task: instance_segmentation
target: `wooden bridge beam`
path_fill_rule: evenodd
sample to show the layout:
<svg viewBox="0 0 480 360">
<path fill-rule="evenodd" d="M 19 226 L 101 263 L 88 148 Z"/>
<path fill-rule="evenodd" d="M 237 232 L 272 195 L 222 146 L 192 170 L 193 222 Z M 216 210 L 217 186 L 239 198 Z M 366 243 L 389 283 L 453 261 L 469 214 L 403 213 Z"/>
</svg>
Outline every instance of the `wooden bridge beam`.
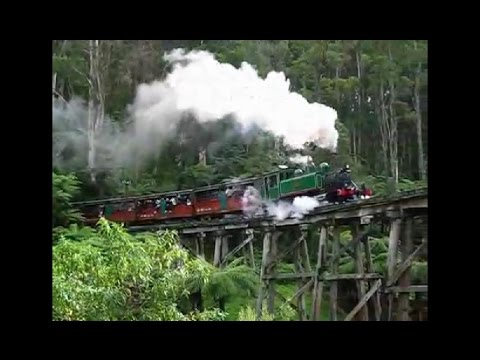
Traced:
<svg viewBox="0 0 480 360">
<path fill-rule="evenodd" d="M 260 281 L 256 306 L 257 318 L 261 318 L 264 296 L 264 279 L 263 281 L 264 276 L 268 274 L 271 269 L 269 266 L 271 261 L 271 255 L 272 229 L 267 228 L 264 234 L 263 241 L 262 257 L 262 261 L 260 271 Z M 267 280 L 267 284 L 268 282 L 271 280 Z"/>
<path fill-rule="evenodd" d="M 320 278 L 320 270 L 324 262 L 324 259 L 326 252 L 327 229 L 326 226 L 321 226 L 319 233 L 319 237 L 317 257 L 317 261 L 315 274 L 314 283 L 312 303 L 312 313 L 311 318 L 314 322 L 319 319 L 321 308 L 321 304 L 323 292 L 323 282 Z"/>
<path fill-rule="evenodd" d="M 387 282 L 390 282 L 393 278 L 393 277 L 397 262 L 397 249 L 400 235 L 401 225 L 402 221 L 400 217 L 393 217 L 390 223 L 390 230 L 388 247 L 387 264 Z M 392 320 L 394 298 L 394 294 L 388 294 L 388 310 L 387 317 L 388 321 Z"/>
<path fill-rule="evenodd" d="M 205 240 L 206 234 L 202 232 L 203 233 L 200 233 L 196 234 L 195 242 L 196 254 L 199 257 L 205 259 Z"/>
<path fill-rule="evenodd" d="M 241 250 L 244 250 L 246 245 L 250 244 L 251 246 L 252 244 L 251 243 L 254 239 L 254 234 L 253 229 L 249 229 L 242 231 L 242 232 L 244 239 L 241 243 L 234 248 L 229 253 L 224 256 L 222 260 L 222 264 L 232 257 Z M 254 266 L 254 260 L 253 255 L 250 260 L 252 265 L 253 268 Z M 252 256 L 253 254 L 253 246 L 252 246 L 251 251 L 252 249 Z"/>
<path fill-rule="evenodd" d="M 369 238 L 367 237 L 364 241 L 365 254 L 366 262 L 366 268 L 368 273 L 370 273 L 374 271 L 374 267 L 373 262 L 370 245 Z M 376 322 L 381 320 L 381 306 L 380 295 L 378 291 L 373 294 L 373 303 L 375 318 Z"/>
<path fill-rule="evenodd" d="M 405 220 L 405 225 L 403 237 L 402 241 L 401 246 L 402 261 L 405 262 L 408 258 L 408 256 L 412 253 L 413 247 L 413 218 L 408 216 Z M 398 319 L 402 321 L 410 321 L 409 312 L 409 293 L 400 293 L 398 301 Z M 410 285 L 410 266 L 399 279 L 399 283 L 400 287 L 405 288 Z"/>
<path fill-rule="evenodd" d="M 340 236 L 340 230 L 338 226 L 335 226 L 333 230 L 332 247 L 332 255 L 330 265 L 332 274 L 336 275 L 338 271 L 339 260 L 340 256 L 339 246 Z M 337 302 L 338 286 L 338 282 L 335 280 L 330 283 L 330 308 L 329 306 L 330 314 L 330 321 L 337 321 Z"/>
<path fill-rule="evenodd" d="M 359 241 L 354 246 L 354 260 L 356 272 L 361 275 L 365 273 L 363 257 L 363 242 Z M 367 283 L 363 280 L 356 280 L 357 291 L 358 295 L 358 301 L 360 302 L 365 296 Z M 361 307 L 359 311 L 360 315 L 360 319 L 363 321 L 369 321 L 368 308 L 367 302 L 363 307 Z M 351 227 L 352 239 L 356 237 L 359 232 L 360 225 L 356 221 Z"/>
</svg>

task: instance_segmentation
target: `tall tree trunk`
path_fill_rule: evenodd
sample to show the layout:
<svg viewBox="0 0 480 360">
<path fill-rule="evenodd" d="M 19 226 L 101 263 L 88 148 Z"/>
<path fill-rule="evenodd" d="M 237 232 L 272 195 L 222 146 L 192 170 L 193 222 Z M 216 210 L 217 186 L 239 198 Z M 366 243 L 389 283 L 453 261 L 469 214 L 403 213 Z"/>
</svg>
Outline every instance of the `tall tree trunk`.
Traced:
<svg viewBox="0 0 480 360">
<path fill-rule="evenodd" d="M 190 296 L 190 300 L 192 308 L 192 310 L 197 310 L 201 312 L 204 310 L 203 300 L 202 296 L 202 292 L 201 290 L 191 293 Z"/>
<path fill-rule="evenodd" d="M 65 85 L 65 80 L 60 79 L 60 84 L 62 84 L 62 91 L 58 92 L 57 89 L 58 82 L 57 79 L 57 72 L 53 72 L 52 85 L 52 107 L 55 100 L 55 95 L 59 96 L 65 103 L 65 95 L 64 91 Z M 60 45 L 60 50 L 58 51 L 58 55 L 60 56 L 64 54 L 67 44 L 68 40 L 64 40 L 61 46 Z"/>
<path fill-rule="evenodd" d="M 105 96 L 101 79 L 100 66 L 100 57 L 99 40 L 89 40 L 89 60 L 90 64 L 88 80 L 89 84 L 88 117 L 88 166 L 92 182 L 96 183 L 96 140 L 97 136 L 101 130 L 103 125 L 105 106 Z"/>
<path fill-rule="evenodd" d="M 380 84 L 380 112 L 379 117 L 381 137 L 381 142 L 383 153 L 383 160 L 384 170 L 387 175 L 389 175 L 389 171 L 388 150 L 389 149 L 388 142 L 388 123 L 387 114 L 384 96 L 384 85 L 382 80 Z"/>
<path fill-rule="evenodd" d="M 356 142 L 356 133 L 355 120 L 353 120 L 352 129 L 352 146 L 353 158 L 355 163 L 357 162 L 357 158 L 356 153 L 357 155 Z"/>
<path fill-rule="evenodd" d="M 418 149 L 418 167 L 419 175 L 421 180 L 426 180 L 426 174 L 424 160 L 423 144 L 422 127 L 421 105 L 420 102 L 420 77 L 422 64 L 419 61 L 415 74 L 414 99 L 416 118 L 417 147 Z M 414 45 L 415 51 L 417 48 L 417 44 L 414 40 Z"/>
<path fill-rule="evenodd" d="M 206 150 L 205 148 L 201 148 L 198 155 L 198 163 L 206 166 L 207 162 L 207 155 Z"/>
<path fill-rule="evenodd" d="M 395 86 L 393 77 L 391 74 L 390 81 L 390 92 L 389 111 L 390 125 L 389 144 L 390 156 L 391 174 L 395 183 L 395 187 L 399 186 L 398 185 L 399 174 L 398 171 L 398 123 L 397 118 L 395 115 L 394 107 L 393 105 L 396 99 L 395 94 Z M 393 62 L 393 58 L 390 50 L 389 52 L 389 57 L 391 62 Z"/>
<path fill-rule="evenodd" d="M 56 86 L 57 80 L 57 74 L 56 71 L 53 75 L 52 80 L 52 106 L 53 108 L 55 97 Z"/>
<path fill-rule="evenodd" d="M 218 306 L 221 311 L 225 311 L 225 308 L 226 302 L 225 298 L 219 298 L 218 301 Z"/>
<path fill-rule="evenodd" d="M 356 52 L 357 78 L 359 83 L 357 96 L 358 110 L 358 114 L 359 120 L 363 118 L 362 105 L 362 87 L 361 82 L 362 78 L 361 63 L 361 58 L 358 49 L 357 48 Z M 361 132 L 362 131 L 358 131 L 358 136 L 357 134 L 357 127 L 356 125 L 360 123 L 355 116 L 353 121 L 354 125 L 353 129 L 354 135 L 354 154 L 353 154 L 355 162 L 357 162 L 357 155 L 361 149 L 356 145 L 360 142 Z"/>
<path fill-rule="evenodd" d="M 335 72 L 335 93 L 337 105 L 337 107 L 340 107 L 340 99 L 339 82 L 340 70 L 340 66 L 341 65 L 337 64 Z"/>
</svg>

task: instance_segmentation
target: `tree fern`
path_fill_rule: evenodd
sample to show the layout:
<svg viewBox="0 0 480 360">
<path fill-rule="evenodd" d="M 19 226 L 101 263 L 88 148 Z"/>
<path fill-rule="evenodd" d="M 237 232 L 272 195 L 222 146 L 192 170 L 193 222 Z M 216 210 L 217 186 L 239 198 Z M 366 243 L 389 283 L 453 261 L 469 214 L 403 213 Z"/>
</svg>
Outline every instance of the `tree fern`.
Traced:
<svg viewBox="0 0 480 360">
<path fill-rule="evenodd" d="M 177 233 L 167 231 L 160 235 L 154 233 L 149 237 L 144 235 L 141 242 L 129 234 L 119 225 L 100 218 L 97 231 L 93 232 L 98 239 L 100 246 L 95 246 L 89 241 L 73 241 L 64 237 L 53 247 L 53 311 L 55 320 L 213 320 L 222 318 L 217 311 L 195 314 L 183 314 L 178 306 L 189 294 L 186 285 L 192 277 L 209 279 L 202 262 L 192 260 L 187 252 L 179 246 Z M 71 228 L 72 233 L 79 229 Z"/>
<path fill-rule="evenodd" d="M 241 308 L 238 315 L 238 321 L 288 321 L 293 320 L 296 315 L 295 311 L 288 302 L 284 302 L 277 307 L 274 314 L 270 314 L 267 310 L 267 305 L 266 301 L 264 301 L 261 314 L 257 320 L 257 315 L 255 309 L 251 306 L 247 305 L 247 306 Z"/>
<path fill-rule="evenodd" d="M 239 257 L 223 268 L 215 268 L 211 273 L 211 277 L 204 289 L 205 292 L 215 298 L 226 298 L 240 292 L 250 294 L 255 292 L 258 282 L 257 276 L 252 268 L 242 263 L 244 258 Z"/>
<path fill-rule="evenodd" d="M 52 172 L 52 208 L 53 226 L 66 226 L 70 223 L 82 220 L 82 216 L 78 210 L 72 208 L 71 202 L 80 190 L 80 181 L 73 175 L 60 175 Z"/>
<path fill-rule="evenodd" d="M 424 261 L 414 261 L 412 265 L 411 272 L 411 280 L 412 284 L 427 284 L 428 282 L 428 263 Z"/>
</svg>

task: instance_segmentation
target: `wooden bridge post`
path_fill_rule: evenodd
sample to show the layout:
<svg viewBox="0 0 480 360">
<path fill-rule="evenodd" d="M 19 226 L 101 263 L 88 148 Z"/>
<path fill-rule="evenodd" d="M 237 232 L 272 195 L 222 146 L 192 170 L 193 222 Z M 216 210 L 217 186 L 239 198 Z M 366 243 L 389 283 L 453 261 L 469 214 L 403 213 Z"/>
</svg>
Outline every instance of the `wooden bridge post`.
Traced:
<svg viewBox="0 0 480 360">
<path fill-rule="evenodd" d="M 241 232 L 241 242 L 239 246 L 239 248 L 240 246 L 242 251 L 242 255 L 244 259 L 244 263 L 248 266 L 249 266 L 255 269 L 255 264 L 253 244 L 254 238 L 254 230 L 252 229 L 246 229 L 242 231 Z M 235 251 L 235 249 L 231 251 Z"/>
<path fill-rule="evenodd" d="M 196 255 L 204 259 L 205 259 L 205 240 L 206 234 L 203 232 L 196 234 L 195 242 L 196 248 Z"/>
<path fill-rule="evenodd" d="M 339 252 L 340 228 L 336 225 L 334 225 L 333 231 L 333 235 L 332 244 L 333 242 L 332 250 L 331 265 L 332 275 L 336 276 L 338 272 L 339 260 L 337 256 Z M 338 283 L 337 279 L 330 282 L 330 321 L 337 321 L 337 305 Z"/>
<path fill-rule="evenodd" d="M 398 216 L 396 216 L 391 219 L 389 239 L 388 251 L 387 264 L 387 281 L 391 280 L 394 274 L 397 264 L 397 252 L 399 239 L 400 235 L 401 225 L 401 218 Z M 392 317 L 394 298 L 394 293 L 389 293 L 388 298 L 388 312 L 387 317 L 388 321 L 392 321 Z"/>
<path fill-rule="evenodd" d="M 258 294 L 256 310 L 257 310 L 257 317 L 261 317 L 264 297 L 265 292 L 268 294 L 267 309 L 270 314 L 274 314 L 275 288 L 275 278 L 277 254 L 277 241 L 281 234 L 279 231 L 273 231 L 269 228 L 267 228 L 264 234 L 263 245 L 262 262 L 260 272 L 260 282 Z M 265 286 L 266 291 L 264 289 Z"/>
<path fill-rule="evenodd" d="M 242 250 L 245 260 L 246 265 L 249 265 L 248 259 L 248 255 L 246 250 L 246 246 L 254 241 L 254 233 L 252 229 L 247 229 L 247 230 L 240 232 L 241 238 L 241 242 L 230 251 L 228 247 L 228 239 L 224 238 L 222 242 L 221 250 L 222 248 L 221 265 L 226 264 L 227 260 L 231 258 L 236 254 Z M 254 268 L 253 250 L 252 246 L 252 258 L 249 260 Z"/>
<path fill-rule="evenodd" d="M 276 263 L 273 263 L 277 256 L 278 246 L 278 240 L 282 233 L 275 230 L 271 235 L 270 249 L 269 260 L 270 269 L 267 275 L 275 275 L 276 271 Z M 274 305 L 275 301 L 275 281 L 273 277 L 267 281 L 268 299 L 267 308 L 269 313 L 274 315 L 275 309 Z"/>
<path fill-rule="evenodd" d="M 219 231 L 215 235 L 215 243 L 214 258 L 213 265 L 217 267 L 220 265 L 221 259 L 221 255 L 222 239 L 223 233 Z"/>
<path fill-rule="evenodd" d="M 229 251 L 229 237 L 232 235 L 228 235 L 224 234 L 222 237 L 221 248 L 221 252 L 220 265 L 226 265 L 224 261 Z"/>
<path fill-rule="evenodd" d="M 402 263 L 404 263 L 412 252 L 413 250 L 413 218 L 409 216 L 410 217 L 405 218 L 405 225 L 404 232 L 401 244 Z M 403 292 L 399 294 L 397 313 L 397 318 L 402 321 L 410 321 L 409 312 L 409 300 L 410 294 L 407 292 Z M 399 280 L 399 286 L 402 288 L 407 288 L 410 284 L 410 267 L 405 270 L 405 271 Z"/>
<path fill-rule="evenodd" d="M 324 260 L 326 252 L 326 248 L 327 230 L 326 226 L 322 226 L 319 230 L 319 241 L 317 257 L 317 263 L 315 271 L 314 286 L 313 290 L 312 311 L 312 320 L 314 321 L 318 320 L 320 315 L 321 309 L 321 305 L 323 290 L 323 282 L 319 278 L 320 272 L 322 267 L 325 262 Z"/>
<path fill-rule="evenodd" d="M 367 236 L 364 241 L 365 252 L 366 262 L 366 268 L 368 273 L 374 273 L 374 268 L 371 250 L 370 246 L 369 237 Z M 380 294 L 377 290 L 373 296 L 373 303 L 375 318 L 376 322 L 381 320 L 381 307 Z M 370 282 L 370 287 L 374 286 L 374 282 Z"/>
<path fill-rule="evenodd" d="M 356 242 L 354 245 L 354 261 L 355 265 L 356 273 L 363 276 L 365 273 L 363 257 L 363 242 Z M 366 291 L 366 280 L 360 279 L 356 281 L 358 298 L 358 302 L 364 299 Z M 361 308 L 359 312 L 359 317 L 361 321 L 369 321 L 368 309 L 368 305 L 366 302 Z M 352 241 L 358 236 L 360 224 L 356 220 L 351 227 Z M 367 239 L 368 242 L 368 236 Z"/>
<path fill-rule="evenodd" d="M 308 225 L 303 224 L 299 226 L 301 233 L 300 237 L 298 240 L 297 245 L 294 252 L 294 265 L 295 273 L 302 274 L 306 272 L 311 272 L 311 268 L 308 253 L 308 246 L 306 241 L 308 233 Z M 299 277 L 297 281 L 298 291 L 300 291 L 297 300 L 297 307 L 300 321 L 309 320 L 306 312 L 306 301 L 305 297 L 307 282 L 303 277 Z M 304 292 L 299 290 L 304 289 Z"/>
<path fill-rule="evenodd" d="M 271 230 L 267 229 L 264 234 L 263 242 L 262 257 L 262 261 L 260 271 L 260 281 L 257 302 L 256 310 L 257 314 L 257 318 L 261 318 L 262 310 L 264 295 L 264 276 L 267 270 L 269 263 L 269 258 L 268 258 L 270 250 L 271 238 Z"/>
<path fill-rule="evenodd" d="M 251 229 L 249 229 L 245 231 L 245 236 L 253 238 L 248 243 L 248 247 L 250 258 L 250 266 L 252 266 L 255 270 L 256 268 L 253 243 L 254 239 L 254 231 Z"/>
</svg>

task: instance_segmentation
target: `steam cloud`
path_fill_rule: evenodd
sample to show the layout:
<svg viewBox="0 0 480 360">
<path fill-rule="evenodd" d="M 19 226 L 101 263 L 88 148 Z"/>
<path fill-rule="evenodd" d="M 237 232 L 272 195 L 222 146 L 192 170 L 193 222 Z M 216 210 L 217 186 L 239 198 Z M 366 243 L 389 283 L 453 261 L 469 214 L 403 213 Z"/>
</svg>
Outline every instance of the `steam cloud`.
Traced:
<svg viewBox="0 0 480 360">
<path fill-rule="evenodd" d="M 173 65 L 173 70 L 164 80 L 140 85 L 132 109 L 138 132 L 167 134 L 173 130 L 182 113 L 191 112 L 201 123 L 232 115 L 247 129 L 254 124 L 279 136 L 284 136 L 287 144 L 294 148 L 301 148 L 307 142 L 312 142 L 322 148 L 336 150 L 338 135 L 335 125 L 337 114 L 335 110 L 322 104 L 310 103 L 298 93 L 290 92 L 290 83 L 282 72 L 270 72 L 265 79 L 260 78 L 253 67 L 244 61 L 239 69 L 231 65 L 218 62 L 211 53 L 203 51 L 193 51 L 185 53 L 183 49 L 176 49 L 163 57 Z"/>
<path fill-rule="evenodd" d="M 248 187 L 245 192 L 242 199 L 243 211 L 247 216 L 251 217 L 265 215 L 272 216 L 281 221 L 290 218 L 295 218 L 299 219 L 321 205 L 319 201 L 313 197 L 301 196 L 294 198 L 293 202 L 290 203 L 283 201 L 276 203 L 268 201 L 263 201 L 258 190 L 253 187 Z"/>
<path fill-rule="evenodd" d="M 203 51 L 192 51 L 187 53 L 181 49 L 177 49 L 165 55 L 164 59 L 172 65 L 172 70 L 164 80 L 139 85 L 132 105 L 128 107 L 129 119 L 125 123 L 131 124 L 127 128 L 121 129 L 119 123 L 105 118 L 102 131 L 94 136 L 97 151 L 95 165 L 100 168 L 129 167 L 139 161 L 139 155 L 146 157 L 158 153 L 160 147 L 165 140 L 174 137 L 177 126 L 186 115 L 190 115 L 203 124 L 231 116 L 242 125 L 242 130 L 246 132 L 256 127 L 271 131 L 278 136 L 284 136 L 286 144 L 294 148 L 301 148 L 305 142 L 313 142 L 319 147 L 336 151 L 338 135 L 335 125 L 337 113 L 333 108 L 317 103 L 309 103 L 300 95 L 289 90 L 290 83 L 283 73 L 271 72 L 263 79 L 259 77 L 255 69 L 249 64 L 244 62 L 238 69 L 231 65 L 218 62 L 211 53 Z M 75 163 L 77 168 L 85 166 L 88 151 L 87 140 L 88 127 L 86 106 L 83 101 L 75 99 L 66 104 L 60 101 L 54 102 L 53 121 L 54 138 L 53 145 L 53 159 L 56 166 Z"/>
<path fill-rule="evenodd" d="M 289 158 L 290 162 L 297 164 L 307 164 L 313 161 L 311 156 L 307 155 L 302 155 L 296 154 L 296 155 Z"/>
</svg>

